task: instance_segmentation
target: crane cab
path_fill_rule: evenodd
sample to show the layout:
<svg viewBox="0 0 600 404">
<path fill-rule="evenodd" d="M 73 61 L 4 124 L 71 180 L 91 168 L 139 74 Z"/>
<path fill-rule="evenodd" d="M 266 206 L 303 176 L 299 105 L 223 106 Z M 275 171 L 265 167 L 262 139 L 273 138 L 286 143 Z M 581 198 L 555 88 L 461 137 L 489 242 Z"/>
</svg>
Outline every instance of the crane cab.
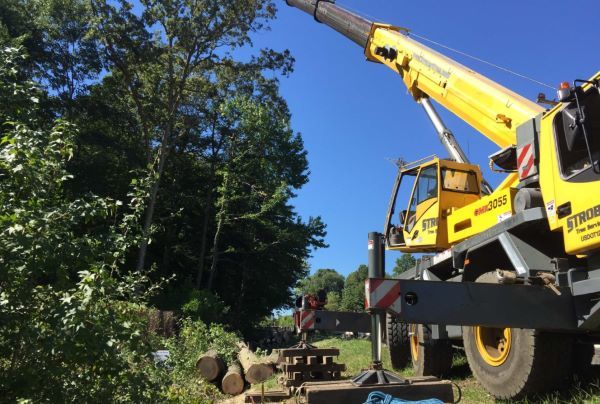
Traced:
<svg viewBox="0 0 600 404">
<path fill-rule="evenodd" d="M 482 175 L 479 166 L 440 159 L 435 156 L 400 166 L 389 204 L 386 225 L 386 248 L 406 252 L 432 252 L 443 251 L 449 247 L 447 218 L 450 212 L 479 200 L 482 196 Z"/>
<path fill-rule="evenodd" d="M 541 118 L 539 141 L 539 182 L 544 201 L 550 229 L 563 234 L 565 250 L 568 254 L 588 254 L 597 252 L 600 248 L 600 71 L 588 81 L 577 80 L 581 86 L 577 86 L 562 88 L 559 94 L 560 103 Z"/>
</svg>

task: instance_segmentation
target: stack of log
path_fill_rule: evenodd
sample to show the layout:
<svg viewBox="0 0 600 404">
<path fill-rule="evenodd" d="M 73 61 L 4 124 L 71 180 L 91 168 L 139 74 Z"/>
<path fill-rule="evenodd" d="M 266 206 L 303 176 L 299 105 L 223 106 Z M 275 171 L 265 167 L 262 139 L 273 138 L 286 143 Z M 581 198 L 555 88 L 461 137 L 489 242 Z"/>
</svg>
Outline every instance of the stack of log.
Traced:
<svg viewBox="0 0 600 404">
<path fill-rule="evenodd" d="M 277 353 L 267 357 L 259 357 L 245 345 L 240 343 L 237 361 L 227 364 L 218 354 L 215 350 L 210 350 L 201 355 L 196 364 L 196 368 L 200 376 L 207 381 L 220 385 L 222 391 L 227 394 L 234 395 L 241 394 L 244 390 L 246 383 L 251 384 L 255 384 L 263 382 L 273 375 L 278 356 Z"/>
</svg>

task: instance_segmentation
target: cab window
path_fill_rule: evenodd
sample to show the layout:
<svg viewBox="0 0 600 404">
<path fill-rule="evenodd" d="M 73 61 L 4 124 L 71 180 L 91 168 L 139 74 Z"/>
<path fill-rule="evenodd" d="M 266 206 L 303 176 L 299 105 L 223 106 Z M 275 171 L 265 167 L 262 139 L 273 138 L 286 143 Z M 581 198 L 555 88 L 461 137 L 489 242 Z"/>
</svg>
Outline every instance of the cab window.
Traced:
<svg viewBox="0 0 600 404">
<path fill-rule="evenodd" d="M 479 190 L 476 173 L 472 172 L 463 171 L 447 168 L 442 168 L 441 173 L 443 189 L 449 191 L 469 193 L 479 194 Z"/>
<path fill-rule="evenodd" d="M 592 167 L 593 162 L 597 162 L 600 158 L 600 95 L 598 89 L 592 88 L 580 96 L 580 110 L 575 101 L 568 104 L 561 112 L 557 114 L 554 123 L 560 167 L 563 177 L 568 178 L 574 176 L 587 169 Z M 587 143 L 584 133 L 584 128 L 587 135 Z"/>
<path fill-rule="evenodd" d="M 417 220 L 424 212 L 424 210 L 419 209 L 422 203 L 432 199 L 437 199 L 438 195 L 437 165 L 433 165 L 421 170 L 415 186 L 407 214 L 406 223 L 406 231 L 411 232 Z"/>
</svg>

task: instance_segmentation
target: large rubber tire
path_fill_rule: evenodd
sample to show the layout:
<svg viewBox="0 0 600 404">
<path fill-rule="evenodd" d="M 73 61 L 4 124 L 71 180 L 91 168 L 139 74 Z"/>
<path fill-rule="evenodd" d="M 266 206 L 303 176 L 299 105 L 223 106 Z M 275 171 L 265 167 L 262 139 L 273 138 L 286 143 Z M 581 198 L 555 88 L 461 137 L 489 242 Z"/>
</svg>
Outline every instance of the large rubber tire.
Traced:
<svg viewBox="0 0 600 404">
<path fill-rule="evenodd" d="M 452 346 L 449 340 L 433 340 L 429 326 L 411 324 L 409 327 L 411 343 L 411 357 L 414 371 L 416 376 L 432 376 L 441 377 L 447 374 L 451 368 L 453 356 Z"/>
<path fill-rule="evenodd" d="M 532 394 L 541 393 L 557 389 L 568 379 L 572 369 L 572 357 L 573 345 L 572 340 L 569 336 L 543 333 L 532 329 L 519 329 L 513 328 L 508 331 L 510 335 L 509 348 L 501 361 L 493 365 L 483 357 L 477 345 L 477 335 L 483 335 L 483 331 L 477 331 L 477 327 L 463 326 L 463 343 L 468 362 L 473 374 L 483 387 L 497 399 L 517 399 Z M 491 283 L 496 282 L 495 273 L 486 273 L 478 278 L 477 282 Z M 479 328 L 479 330 L 495 330 L 490 328 Z M 499 310 L 503 309 L 500 302 Z"/>
<path fill-rule="evenodd" d="M 403 369 L 411 363 L 409 339 L 408 336 L 408 324 L 400 321 L 397 317 L 387 313 L 386 323 L 387 327 L 386 339 L 389 350 L 392 367 L 397 370 Z"/>
</svg>

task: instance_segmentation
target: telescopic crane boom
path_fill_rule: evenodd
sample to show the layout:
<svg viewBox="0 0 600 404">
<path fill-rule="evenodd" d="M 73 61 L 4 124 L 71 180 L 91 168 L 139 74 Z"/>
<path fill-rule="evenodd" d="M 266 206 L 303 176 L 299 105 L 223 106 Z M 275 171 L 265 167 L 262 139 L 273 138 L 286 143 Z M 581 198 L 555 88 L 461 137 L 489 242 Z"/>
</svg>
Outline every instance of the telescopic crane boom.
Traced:
<svg viewBox="0 0 600 404">
<path fill-rule="evenodd" d="M 299 0 L 286 0 L 288 5 L 296 7 L 314 16 L 316 20 L 331 27 L 364 48 L 366 57 L 372 61 L 382 63 L 398 73 L 402 78 L 408 90 L 416 101 L 429 97 L 448 109 L 502 148 L 516 144 L 516 129 L 519 125 L 543 112 L 542 107 L 422 44 L 410 38 L 408 30 L 390 25 L 375 23 L 342 8 L 329 1 Z"/>
</svg>

